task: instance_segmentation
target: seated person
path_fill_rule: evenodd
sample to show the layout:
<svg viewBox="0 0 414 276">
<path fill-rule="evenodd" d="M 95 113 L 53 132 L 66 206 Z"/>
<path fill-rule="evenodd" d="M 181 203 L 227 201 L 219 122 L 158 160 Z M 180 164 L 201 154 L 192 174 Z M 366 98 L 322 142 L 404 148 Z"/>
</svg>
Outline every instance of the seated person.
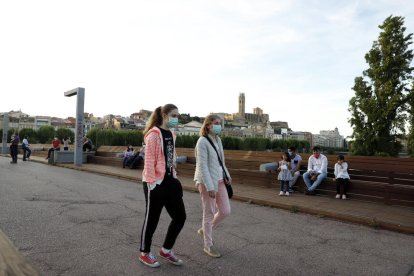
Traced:
<svg viewBox="0 0 414 276">
<path fill-rule="evenodd" d="M 348 163 L 344 160 L 344 156 L 342 155 L 338 155 L 337 163 L 335 164 L 334 171 L 335 178 L 332 180 L 336 181 L 336 189 L 337 193 L 335 197 L 336 199 L 340 199 L 341 198 L 345 200 L 347 198 L 346 194 L 349 183 L 350 177 L 348 173 Z"/>
<path fill-rule="evenodd" d="M 307 189 L 305 192 L 306 195 L 315 195 L 315 190 L 322 182 L 327 176 L 327 171 L 328 161 L 325 155 L 321 154 L 318 146 L 313 147 L 313 155 L 310 156 L 308 162 L 308 167 L 307 172 L 303 174 L 303 179 L 307 187 Z"/>
<path fill-rule="evenodd" d="M 52 146 L 48 151 L 48 157 L 47 155 L 46 159 L 49 159 L 52 152 L 55 151 L 60 151 L 60 146 L 61 142 L 56 135 L 52 141 Z"/>
<path fill-rule="evenodd" d="M 91 151 L 93 146 L 92 140 L 90 139 L 86 136 L 84 136 L 83 141 L 83 149 L 84 153 L 88 148 L 88 151 Z"/>
<path fill-rule="evenodd" d="M 28 136 L 24 136 L 24 138 L 22 142 L 23 156 L 23 161 L 30 160 L 31 151 L 30 146 L 28 139 Z"/>
<path fill-rule="evenodd" d="M 134 155 L 134 150 L 132 146 L 130 145 L 128 145 L 128 146 L 125 152 L 124 151 L 123 163 L 123 167 L 124 169 L 126 165 L 128 160 Z"/>
<path fill-rule="evenodd" d="M 300 170 L 302 159 L 300 155 L 298 154 L 296 154 L 296 149 L 293 145 L 288 148 L 288 152 L 290 156 L 291 162 L 291 172 L 293 177 L 289 184 L 289 192 L 293 192 L 293 187 L 295 184 L 300 175 Z"/>
<path fill-rule="evenodd" d="M 138 167 L 139 162 L 145 158 L 145 145 L 143 142 L 143 145 L 140 150 L 136 153 L 135 153 L 133 157 L 130 158 L 127 162 L 127 166 L 131 167 L 130 168 L 130 169 L 134 169 Z"/>
</svg>

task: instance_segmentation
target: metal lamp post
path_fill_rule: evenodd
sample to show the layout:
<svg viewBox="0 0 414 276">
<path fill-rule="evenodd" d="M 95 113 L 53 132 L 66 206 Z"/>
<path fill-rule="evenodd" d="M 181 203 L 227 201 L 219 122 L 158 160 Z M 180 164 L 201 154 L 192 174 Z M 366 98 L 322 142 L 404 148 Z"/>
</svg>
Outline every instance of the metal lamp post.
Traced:
<svg viewBox="0 0 414 276">
<path fill-rule="evenodd" d="M 83 156 L 83 144 L 84 130 L 83 126 L 84 122 L 84 103 L 85 89 L 80 87 L 73 89 L 64 93 L 64 97 L 69 97 L 77 95 L 76 114 L 75 140 L 74 163 L 75 166 L 82 166 Z"/>
<path fill-rule="evenodd" d="M 9 126 L 9 115 L 8 113 L 4 113 L 3 122 L 3 127 L 2 144 L 2 154 L 7 154 L 8 152 L 7 141 L 7 137 Z"/>
</svg>

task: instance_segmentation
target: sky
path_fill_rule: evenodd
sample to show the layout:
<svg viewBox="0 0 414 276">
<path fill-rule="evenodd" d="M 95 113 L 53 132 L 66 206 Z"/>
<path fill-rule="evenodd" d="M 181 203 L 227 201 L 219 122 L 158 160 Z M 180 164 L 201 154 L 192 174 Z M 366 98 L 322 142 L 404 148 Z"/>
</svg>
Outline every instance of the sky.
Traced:
<svg viewBox="0 0 414 276">
<path fill-rule="evenodd" d="M 85 88 L 85 111 L 99 117 L 109 114 L 127 116 L 142 109 L 152 110 L 161 105 L 172 103 L 178 106 L 179 112 L 202 117 L 212 112 L 236 113 L 238 109 L 238 95 L 245 92 L 246 112 L 253 113 L 253 108 L 258 107 L 270 116 L 270 121 L 287 121 L 291 130 L 317 133 L 321 130 L 332 130 L 337 126 L 341 135 L 352 135 L 348 109 L 355 77 L 360 76 L 367 67 L 364 57 L 380 33 L 378 26 L 390 15 L 405 17 L 406 35 L 414 32 L 414 0 L 367 0 L 363 1 L 343 0 L 332 1 L 300 0 L 179 0 L 169 1 L 117 0 L 83 1 L 30 0 L 12 1 L 0 0 L 0 81 L 1 89 L 0 112 L 19 110 L 32 116 L 39 115 L 62 117 L 75 116 L 77 99 L 64 97 L 64 92 L 79 87 Z"/>
</svg>

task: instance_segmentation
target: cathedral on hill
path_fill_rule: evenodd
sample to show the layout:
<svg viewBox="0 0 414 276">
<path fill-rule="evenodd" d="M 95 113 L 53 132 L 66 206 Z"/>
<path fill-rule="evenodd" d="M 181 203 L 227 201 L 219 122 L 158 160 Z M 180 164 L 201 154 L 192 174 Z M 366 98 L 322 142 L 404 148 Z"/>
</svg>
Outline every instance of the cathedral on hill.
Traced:
<svg viewBox="0 0 414 276">
<path fill-rule="evenodd" d="M 257 107 L 253 109 L 253 113 L 246 113 L 245 110 L 245 105 L 246 101 L 244 92 L 239 94 L 238 105 L 238 113 L 228 114 L 226 114 L 224 119 L 229 122 L 232 122 L 233 125 L 242 126 L 246 126 L 254 124 L 258 124 L 267 125 L 269 121 L 269 116 L 268 114 L 264 114 L 262 109 L 258 107 Z"/>
</svg>

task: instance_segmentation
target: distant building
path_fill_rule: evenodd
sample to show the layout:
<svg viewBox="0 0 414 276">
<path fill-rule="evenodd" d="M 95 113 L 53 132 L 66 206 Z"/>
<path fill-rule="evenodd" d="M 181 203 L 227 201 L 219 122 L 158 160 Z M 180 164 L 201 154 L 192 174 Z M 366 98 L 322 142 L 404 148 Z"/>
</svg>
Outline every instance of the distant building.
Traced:
<svg viewBox="0 0 414 276">
<path fill-rule="evenodd" d="M 254 131 L 255 129 L 266 129 L 269 121 L 269 114 L 264 114 L 262 109 L 258 107 L 254 108 L 252 113 L 246 113 L 245 110 L 246 99 L 244 93 L 240 93 L 238 100 L 238 113 L 229 114 L 227 113 L 222 113 L 222 118 L 224 122 L 224 126 L 232 128 L 236 127 L 243 128 L 250 128 L 250 130 L 245 130 L 243 135 L 249 137 L 267 137 L 266 131 L 259 130 L 257 134 Z M 261 124 L 260 128 L 256 124 Z M 228 134 L 232 133 L 230 130 Z"/>
<path fill-rule="evenodd" d="M 317 134 L 313 135 L 313 146 L 317 146 L 316 145 L 325 147 L 338 148 L 343 148 L 345 144 L 344 141 L 344 137 L 339 134 L 338 128 L 333 129 L 335 130 L 324 130 L 320 131 L 320 134 Z"/>
<path fill-rule="evenodd" d="M 142 130 L 144 130 L 146 126 L 146 121 L 139 119 L 135 120 L 134 119 L 134 123 L 137 129 Z"/>
<path fill-rule="evenodd" d="M 44 126 L 51 125 L 51 117 L 49 116 L 35 116 L 34 129 L 37 130 L 41 127 Z"/>
<path fill-rule="evenodd" d="M 131 119 L 136 120 L 140 120 L 147 121 L 150 116 L 152 113 L 152 111 L 141 109 L 139 112 L 131 114 L 130 117 Z"/>
<path fill-rule="evenodd" d="M 201 128 L 203 124 L 197 121 L 192 121 L 179 127 L 177 127 L 177 135 L 199 135 Z"/>
<path fill-rule="evenodd" d="M 305 140 L 310 143 L 309 144 L 309 145 L 313 145 L 313 137 L 312 133 L 308 132 L 293 131 L 288 133 L 288 139 L 297 140 Z"/>
</svg>

